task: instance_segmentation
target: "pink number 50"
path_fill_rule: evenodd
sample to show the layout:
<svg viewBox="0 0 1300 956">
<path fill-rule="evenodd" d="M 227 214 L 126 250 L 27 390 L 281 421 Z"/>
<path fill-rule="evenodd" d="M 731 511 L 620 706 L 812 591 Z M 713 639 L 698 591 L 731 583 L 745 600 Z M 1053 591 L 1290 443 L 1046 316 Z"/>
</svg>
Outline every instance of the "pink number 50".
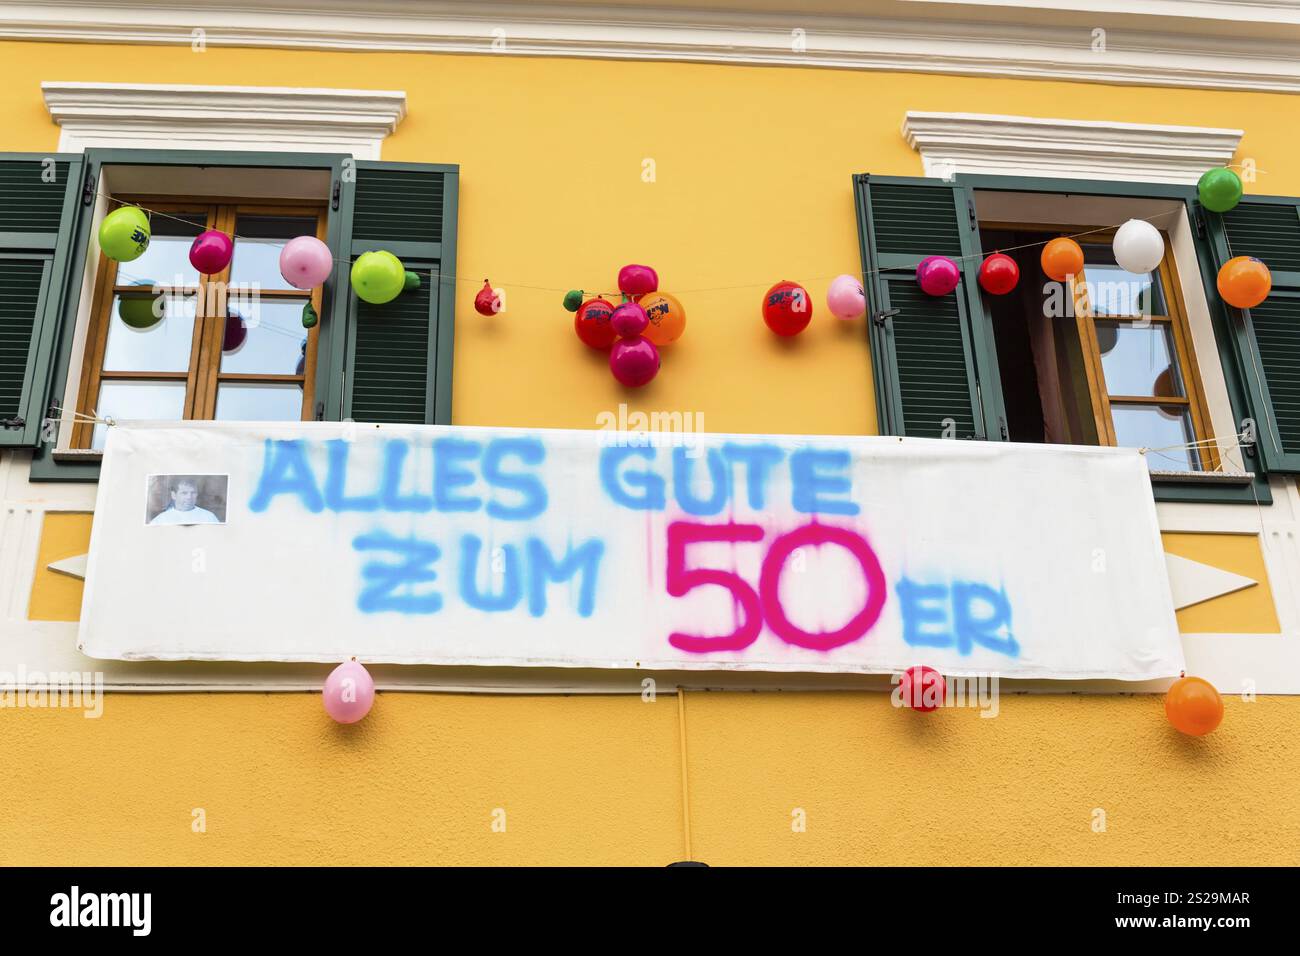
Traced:
<svg viewBox="0 0 1300 956">
<path fill-rule="evenodd" d="M 759 542 L 765 532 L 759 525 L 733 524 L 709 525 L 676 521 L 667 528 L 666 586 L 669 594 L 678 598 L 701 586 L 716 585 L 727 589 L 742 610 L 742 620 L 731 634 L 712 636 L 673 633 L 668 637 L 672 647 L 695 653 L 742 649 L 755 642 L 765 620 L 773 632 L 786 643 L 815 650 L 829 650 L 860 638 L 872 628 L 882 612 L 887 590 L 883 570 L 873 550 L 862 536 L 846 529 L 811 523 L 774 539 L 762 563 L 758 592 L 736 573 L 714 569 L 686 568 L 686 549 L 689 544 L 708 542 Z M 836 544 L 850 553 L 858 561 L 868 589 L 864 605 L 845 625 L 832 631 L 818 632 L 805 631 L 790 620 L 780 600 L 780 578 L 789 556 L 800 547 Z"/>
</svg>

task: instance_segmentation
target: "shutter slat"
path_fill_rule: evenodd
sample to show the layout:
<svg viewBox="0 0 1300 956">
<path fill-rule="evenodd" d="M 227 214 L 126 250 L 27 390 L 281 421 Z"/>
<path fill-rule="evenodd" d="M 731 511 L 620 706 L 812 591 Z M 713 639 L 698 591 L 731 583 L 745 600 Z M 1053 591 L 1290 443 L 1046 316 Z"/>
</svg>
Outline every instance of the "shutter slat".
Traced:
<svg viewBox="0 0 1300 956">
<path fill-rule="evenodd" d="M 25 375 L 36 322 L 45 262 L 39 259 L 0 259 L 0 418 L 12 418 L 19 415 Z"/>
<path fill-rule="evenodd" d="M 1300 453 L 1300 298 L 1272 296 L 1250 311 L 1258 352 L 1271 400 L 1283 451 L 1289 454 Z"/>
</svg>

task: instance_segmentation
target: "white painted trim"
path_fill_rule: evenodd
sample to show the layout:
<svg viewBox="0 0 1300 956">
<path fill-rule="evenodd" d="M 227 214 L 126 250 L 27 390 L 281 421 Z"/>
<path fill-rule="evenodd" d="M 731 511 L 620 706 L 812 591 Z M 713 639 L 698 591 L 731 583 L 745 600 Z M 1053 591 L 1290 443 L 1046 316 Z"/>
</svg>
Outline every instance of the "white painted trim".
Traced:
<svg viewBox="0 0 1300 956">
<path fill-rule="evenodd" d="M 255 7 L 232 0 L 138 0 L 109 4 L 69 0 L 0 4 L 0 38 L 194 46 L 226 46 L 525 55 L 789 65 L 1023 77 L 1127 84 L 1300 92 L 1300 61 L 1293 55 L 1300 33 L 1294 10 L 1282 3 L 1253 2 L 1245 15 L 1231 15 L 1241 4 L 1164 0 L 1107 1 L 1105 14 L 1082 2 L 995 3 L 900 0 L 820 0 L 781 11 L 760 0 L 716 0 L 706 11 L 668 0 L 653 8 L 575 0 L 555 4 L 423 2 L 371 0 L 361 7 L 350 0 L 278 0 L 273 7 Z"/>
<path fill-rule="evenodd" d="M 1209 168 L 1230 163 L 1244 132 L 1239 129 L 1229 129 L 985 114 L 907 111 L 901 129 L 909 145 L 921 153 L 925 175 L 949 178 L 955 174 L 1029 175 L 1042 177 L 1116 180 L 1192 184 Z"/>
<path fill-rule="evenodd" d="M 92 83 L 47 81 L 40 85 L 52 120 L 61 127 L 60 151 L 75 152 L 90 147 L 158 148 L 229 149 L 284 151 L 341 152 L 367 159 L 379 159 L 383 140 L 393 132 L 406 114 L 406 94 L 401 91 L 347 90 L 157 84 Z"/>
<path fill-rule="evenodd" d="M 1258 580 L 1166 552 L 1164 556 L 1175 610 L 1180 610 L 1228 594 L 1259 585 Z M 84 555 L 77 558 L 83 579 L 88 555 Z M 50 565 L 50 570 L 62 570 Z M 75 569 L 63 572 L 75 574 Z"/>
</svg>

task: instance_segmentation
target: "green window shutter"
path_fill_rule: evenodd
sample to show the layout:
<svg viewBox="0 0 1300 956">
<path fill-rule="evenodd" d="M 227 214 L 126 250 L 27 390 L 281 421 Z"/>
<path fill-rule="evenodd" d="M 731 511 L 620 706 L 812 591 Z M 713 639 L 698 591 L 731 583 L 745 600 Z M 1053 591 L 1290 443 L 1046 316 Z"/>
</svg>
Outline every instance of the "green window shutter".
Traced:
<svg viewBox="0 0 1300 956">
<path fill-rule="evenodd" d="M 1234 256 L 1250 256 L 1262 260 L 1272 273 L 1273 289 L 1268 298 L 1254 309 L 1240 310 L 1221 301 L 1215 282 L 1206 280 L 1207 296 L 1224 310 L 1238 373 L 1246 384 L 1255 423 L 1257 448 L 1265 467 L 1271 472 L 1300 473 L 1300 199 L 1251 196 L 1225 214 L 1204 213 L 1215 271 Z"/>
<path fill-rule="evenodd" d="M 42 421 L 46 416 L 53 351 L 58 338 L 61 308 L 70 283 L 69 254 L 79 212 L 82 188 L 82 161 L 80 156 L 0 154 L 0 447 L 35 447 L 40 439 Z"/>
<path fill-rule="evenodd" d="M 408 270 L 420 273 L 421 286 L 381 306 L 364 303 L 351 290 L 346 265 L 338 269 L 332 308 L 334 323 L 324 417 L 383 423 L 451 423 L 451 412 L 458 170 L 455 166 L 368 161 L 357 161 L 340 186 L 340 228 L 336 247 L 350 263 L 366 251 L 387 250 L 397 256 Z"/>
<path fill-rule="evenodd" d="M 881 433 L 919 437 L 1000 438 L 1005 436 L 995 349 L 976 279 L 981 258 L 972 194 L 966 187 L 941 180 L 860 175 L 854 179 L 869 312 L 869 328 Z M 923 293 L 915 281 L 915 267 L 928 255 L 949 255 L 962 265 L 962 280 L 952 296 L 933 297 Z"/>
</svg>

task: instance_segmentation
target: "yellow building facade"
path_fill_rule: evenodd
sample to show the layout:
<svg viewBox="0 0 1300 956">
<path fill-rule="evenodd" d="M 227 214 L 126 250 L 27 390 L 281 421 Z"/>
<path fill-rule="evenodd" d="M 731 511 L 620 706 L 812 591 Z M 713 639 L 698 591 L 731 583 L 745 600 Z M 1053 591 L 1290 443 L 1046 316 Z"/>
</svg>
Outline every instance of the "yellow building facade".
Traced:
<svg viewBox="0 0 1300 956">
<path fill-rule="evenodd" d="M 1164 720 L 1162 686 L 1004 684 L 996 720 L 962 708 L 924 717 L 895 711 L 882 684 L 858 678 L 673 676 L 648 694 L 639 673 L 377 666 L 380 694 L 367 720 L 348 728 L 327 721 L 317 693 L 327 666 L 94 661 L 74 651 L 83 588 L 74 563 L 90 546 L 95 484 L 34 479 L 29 449 L 0 451 L 0 559 L 8 669 L 103 671 L 103 717 L 46 706 L 0 708 L 10 787 L 0 806 L 0 860 L 7 864 L 662 864 L 689 858 L 715 864 L 1204 864 L 1300 862 L 1300 608 L 1299 493 L 1290 473 L 1269 473 L 1269 503 L 1158 502 L 1165 553 L 1246 581 L 1178 607 L 1189 671 L 1210 677 L 1225 699 L 1223 726 L 1205 738 L 1182 737 Z M 1121 83 L 1103 62 L 1093 83 L 1081 64 L 1059 74 L 936 60 L 934 72 L 819 60 L 815 16 L 793 60 L 734 62 L 718 51 L 669 55 L 516 43 L 514 25 L 441 52 L 396 39 L 299 45 L 266 33 L 179 28 L 152 38 L 143 24 L 77 34 L 71 25 L 0 32 L 0 152 L 51 154 L 148 139 L 175 121 L 174 149 L 227 128 L 240 149 L 273 148 L 275 116 L 229 120 L 230 106 L 173 96 L 187 121 L 149 103 L 186 86 L 401 92 L 392 116 L 319 134 L 374 140 L 369 158 L 460 167 L 451 422 L 460 425 L 592 429 L 609 413 L 683 413 L 712 433 L 875 435 L 882 429 L 866 324 L 834 322 L 823 307 L 831 277 L 864 271 L 853 175 L 924 177 L 944 166 L 990 174 L 1008 123 L 989 131 L 965 116 L 1054 121 L 1041 140 L 1076 143 L 1050 156 L 1025 145 L 1020 176 L 1093 164 L 1168 165 L 1159 181 L 1184 183 L 1202 153 L 1230 142 L 1227 161 L 1257 170 L 1247 194 L 1300 196 L 1290 83 L 1201 73 L 1199 85 L 1153 68 Z M 560 301 L 566 288 L 604 288 L 623 262 L 651 262 L 688 310 L 688 328 L 647 390 L 621 389 L 600 355 L 580 347 Z M 812 325 L 792 342 L 773 337 L 758 315 L 761 293 L 778 278 L 802 281 L 815 302 Z M 1191 336 L 1217 437 L 1237 431 L 1231 412 L 1213 412 L 1220 362 L 1189 303 Z M 483 317 L 472 306 L 484 278 L 506 293 L 505 311 Z M 1111 130 L 1120 159 L 1088 159 Z"/>
</svg>

